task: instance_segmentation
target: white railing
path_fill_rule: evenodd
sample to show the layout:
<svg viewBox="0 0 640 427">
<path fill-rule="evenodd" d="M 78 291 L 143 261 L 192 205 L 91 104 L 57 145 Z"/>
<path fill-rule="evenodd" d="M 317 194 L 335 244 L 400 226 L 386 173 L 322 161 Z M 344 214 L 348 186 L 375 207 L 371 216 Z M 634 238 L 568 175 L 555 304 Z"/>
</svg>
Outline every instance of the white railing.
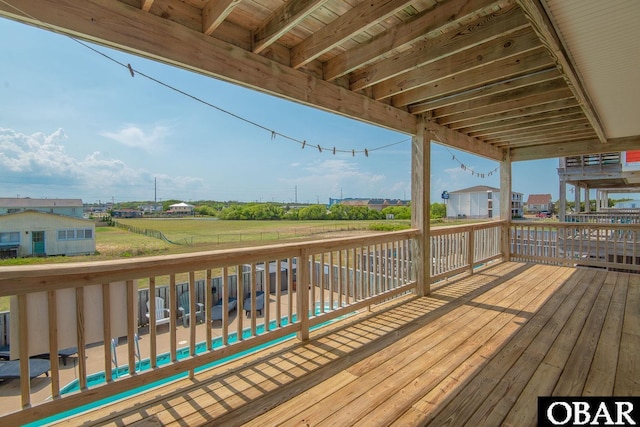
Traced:
<svg viewBox="0 0 640 427">
<path fill-rule="evenodd" d="M 617 210 L 611 209 L 602 212 L 594 213 L 586 213 L 566 214 L 564 222 L 575 223 L 590 223 L 613 224 L 640 224 L 640 209 L 631 209 Z"/>
<path fill-rule="evenodd" d="M 623 271 L 640 271 L 640 237 L 637 225 L 621 224 L 581 223 L 520 222 L 511 224 L 510 243 L 511 259 L 531 262 L 564 265 L 598 267 Z"/>
<path fill-rule="evenodd" d="M 430 237 L 430 250 L 432 261 L 430 279 L 434 281 L 455 275 L 465 271 L 472 272 L 477 266 L 502 257 L 501 246 L 501 231 L 506 225 L 506 221 L 493 221 L 491 222 L 460 226 L 431 228 Z"/>
<path fill-rule="evenodd" d="M 312 327 L 400 294 L 414 290 L 416 286 L 411 257 L 412 239 L 419 235 L 417 229 L 370 236 L 113 261 L 0 268 L 0 296 L 11 296 L 11 351 L 23 374 L 30 371 L 29 357 L 44 353 L 55 355 L 60 348 L 77 347 L 77 388 L 66 394 L 58 359 L 51 356 L 50 400 L 44 403 L 33 401 L 29 375 L 20 375 L 20 405 L 15 409 L 3 404 L 2 424 L 12 425 L 39 419 L 186 372 L 192 377 L 195 370 L 219 360 L 294 334 L 306 340 Z M 159 295 L 158 290 L 167 286 L 167 299 L 149 298 L 149 325 L 139 329 L 138 287 L 148 287 L 148 295 Z M 178 282 L 187 282 L 191 321 L 187 327 L 183 327 L 174 309 L 180 299 L 177 292 Z M 223 285 L 204 293 L 203 312 L 196 316 L 197 282 L 212 284 L 217 275 Z M 98 361 L 86 361 L 89 346 L 93 350 L 99 346 Z M 220 317 L 210 320 L 218 299 Z M 105 379 L 101 385 L 91 381 L 94 375 Z M 206 320 L 204 328 L 196 321 L 200 315 Z M 122 365 L 114 367 L 113 360 L 118 360 Z M 168 320 L 158 317 L 168 312 Z"/>
</svg>

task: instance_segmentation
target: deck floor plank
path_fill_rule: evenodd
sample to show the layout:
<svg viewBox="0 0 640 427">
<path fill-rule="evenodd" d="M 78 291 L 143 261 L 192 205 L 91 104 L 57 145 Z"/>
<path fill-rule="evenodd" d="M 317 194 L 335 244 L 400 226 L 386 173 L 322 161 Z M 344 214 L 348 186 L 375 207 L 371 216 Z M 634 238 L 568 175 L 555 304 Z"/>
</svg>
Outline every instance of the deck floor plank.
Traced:
<svg viewBox="0 0 640 427">
<path fill-rule="evenodd" d="M 537 368 L 544 359 L 550 336 L 544 333 L 545 329 L 537 336 L 521 357 L 502 378 L 499 384 L 492 391 L 468 421 L 468 425 L 498 425 L 502 423 L 509 410 L 514 404 L 520 394 L 530 382 Z M 572 351 L 595 301 L 599 295 L 602 283 L 607 276 L 603 274 L 596 274 L 583 286 L 587 287 L 586 291 L 571 315 L 566 325 L 554 341 L 552 348 L 559 345 L 560 349 L 556 356 L 562 359 L 565 363 Z"/>
<path fill-rule="evenodd" d="M 234 425 L 403 425 L 536 425 L 537 397 L 554 393 L 596 395 L 640 395 L 640 275 L 591 269 L 508 262 L 486 268 L 471 276 L 437 283 L 428 297 L 407 297 L 399 302 L 373 308 L 312 333 L 309 342 L 288 341 L 187 378 L 60 423 L 115 426 L 150 423 L 167 426 Z"/>
<path fill-rule="evenodd" d="M 537 286 L 531 289 L 518 288 L 521 290 L 500 301 L 495 301 L 495 310 L 485 311 L 482 321 L 467 325 L 476 331 L 459 346 L 449 351 L 445 350 L 440 357 L 432 366 L 423 368 L 424 372 L 418 374 L 416 380 L 410 382 L 375 405 L 355 425 L 371 425 L 371 420 L 375 420 L 376 425 L 389 425 L 405 412 L 406 408 L 410 407 L 425 394 L 425 390 L 432 390 L 453 373 L 455 369 L 463 365 L 467 367 L 475 365 L 483 360 L 483 350 L 487 347 L 495 347 L 515 331 L 520 320 L 530 315 L 529 309 L 535 309 L 545 301 L 561 284 L 563 276 L 559 270 L 555 276 L 538 276 L 531 281 L 538 281 Z"/>
<path fill-rule="evenodd" d="M 639 395 L 640 381 L 640 364 L 638 360 L 640 352 L 640 275 L 635 274 L 630 275 L 629 286 L 625 308 L 624 319 L 618 364 L 614 391 L 615 395 L 630 396 Z"/>
<path fill-rule="evenodd" d="M 610 304 L 607 310 L 605 320 L 595 352 L 593 360 L 587 378 L 583 392 L 583 396 L 601 396 L 612 395 L 616 377 L 610 374 L 615 371 L 619 354 L 626 296 L 628 292 L 628 283 L 624 274 L 618 274 L 616 283 L 611 300 Z"/>
<path fill-rule="evenodd" d="M 498 385 L 509 369 L 516 365 L 526 365 L 528 359 L 523 359 L 523 362 L 517 362 L 527 353 L 532 354 L 531 345 L 537 342 L 552 342 L 560 331 L 563 322 L 549 324 L 550 319 L 559 314 L 568 318 L 573 310 L 573 305 L 580 299 L 582 292 L 580 285 L 581 277 L 587 274 L 583 273 L 570 278 L 576 283 L 572 293 L 565 300 L 557 303 L 558 307 L 552 310 L 539 311 L 535 317 L 525 324 L 512 340 L 508 341 L 491 360 L 464 388 L 458 389 L 458 394 L 429 422 L 435 425 L 448 425 L 457 426 L 465 423 Z M 504 395 L 504 388 L 495 392 L 495 396 Z M 435 408 L 432 413 L 437 412 L 439 408 Z"/>
<path fill-rule="evenodd" d="M 382 405 L 398 392 L 413 383 L 419 387 L 425 386 L 420 380 L 423 371 L 432 369 L 437 362 L 448 356 L 450 363 L 461 362 L 479 346 L 473 339 L 475 334 L 489 333 L 483 327 L 499 314 L 471 306 L 464 314 L 462 307 L 442 317 L 449 320 L 446 326 L 438 329 L 431 335 L 420 340 L 415 339 L 408 358 L 391 357 L 385 362 L 389 375 L 378 376 L 379 368 L 359 376 L 358 380 L 350 385 L 354 392 L 346 396 L 343 389 L 333 395 L 326 406 L 335 408 L 335 404 L 340 403 L 340 407 L 320 422 L 313 423 L 319 425 L 336 425 L 343 419 L 357 420 Z M 518 288 L 513 286 L 508 289 L 502 287 L 498 288 L 505 297 L 500 303 L 511 303 L 524 295 L 516 292 Z M 462 346 L 466 350 L 456 351 Z M 382 422 L 377 417 L 375 423 Z M 418 360 L 427 357 L 428 361 Z M 326 412 L 317 415 L 327 416 Z"/>
</svg>

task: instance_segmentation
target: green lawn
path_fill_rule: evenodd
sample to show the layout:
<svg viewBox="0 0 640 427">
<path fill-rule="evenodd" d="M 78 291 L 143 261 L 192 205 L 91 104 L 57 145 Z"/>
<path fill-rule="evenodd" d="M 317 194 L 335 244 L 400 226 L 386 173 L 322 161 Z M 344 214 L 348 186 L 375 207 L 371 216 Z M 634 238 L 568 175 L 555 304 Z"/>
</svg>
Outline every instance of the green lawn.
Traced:
<svg viewBox="0 0 640 427">
<path fill-rule="evenodd" d="M 161 231 L 174 244 L 116 227 L 96 227 L 96 255 L 68 257 L 24 258 L 0 260 L 0 266 L 41 264 L 104 260 L 120 258 L 180 253 L 253 245 L 268 244 L 286 240 L 330 236 L 330 234 L 353 230 L 368 230 L 370 225 L 381 221 L 229 221 L 206 219 L 122 219 L 121 223 L 134 226 L 140 229 L 149 229 Z M 0 297 L 0 311 L 9 310 L 9 297 Z M 395 221 L 395 223 L 408 225 L 410 221 Z"/>
</svg>

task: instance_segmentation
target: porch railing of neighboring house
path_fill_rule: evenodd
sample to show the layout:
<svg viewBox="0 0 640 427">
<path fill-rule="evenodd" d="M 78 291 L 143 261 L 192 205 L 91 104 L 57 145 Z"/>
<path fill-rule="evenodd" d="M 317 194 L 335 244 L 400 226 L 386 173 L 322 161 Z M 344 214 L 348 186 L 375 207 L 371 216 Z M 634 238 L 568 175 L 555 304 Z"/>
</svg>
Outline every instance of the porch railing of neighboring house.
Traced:
<svg viewBox="0 0 640 427">
<path fill-rule="evenodd" d="M 640 231 L 637 225 L 633 224 L 582 222 L 578 223 L 528 222 L 512 222 L 510 228 L 510 256 L 512 260 L 517 260 L 548 264 L 597 267 L 622 271 L 640 272 Z"/>
<path fill-rule="evenodd" d="M 564 222 L 577 223 L 584 223 L 621 224 L 640 224 L 640 209 L 607 209 L 602 211 L 593 213 L 584 213 L 566 214 Z"/>
</svg>

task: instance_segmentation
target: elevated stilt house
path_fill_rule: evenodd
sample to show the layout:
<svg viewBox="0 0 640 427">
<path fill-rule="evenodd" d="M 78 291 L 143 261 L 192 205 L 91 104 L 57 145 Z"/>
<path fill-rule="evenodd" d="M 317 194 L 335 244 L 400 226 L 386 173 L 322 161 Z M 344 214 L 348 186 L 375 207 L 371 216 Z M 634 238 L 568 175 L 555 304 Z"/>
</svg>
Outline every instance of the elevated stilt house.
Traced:
<svg viewBox="0 0 640 427">
<path fill-rule="evenodd" d="M 415 424 L 474 423 L 528 425 L 536 423 L 538 395 L 639 395 L 637 304 L 640 294 L 637 265 L 626 261 L 639 255 L 638 229 L 628 224 L 544 224 L 510 221 L 510 198 L 500 198 L 500 221 L 446 230 L 429 226 L 430 144 L 434 141 L 500 162 L 500 193 L 510 195 L 512 162 L 549 158 L 580 156 L 640 149 L 640 82 L 638 69 L 640 2 L 633 0 L 591 2 L 558 0 L 19 0 L 0 1 L 0 16 L 122 50 L 412 136 L 412 230 L 371 236 L 109 262 L 0 268 L 0 295 L 13 297 L 11 351 L 22 373 L 16 389 L 19 403 L 0 418 L 4 425 L 35 420 L 185 372 L 186 377 L 108 408 L 74 416 L 74 422 L 129 423 L 140 421 L 182 424 L 333 424 Z M 211 293 L 196 296 L 195 279 L 220 273 L 224 279 L 245 264 L 250 266 L 249 283 L 230 292 L 243 311 L 231 312 L 226 287 L 221 288 L 222 320 L 205 328 L 192 321 L 186 331 L 186 358 L 180 358 L 181 331 L 172 315 L 167 333 L 156 327 L 154 298 L 150 299 L 149 334 L 138 340 L 135 285 L 143 279 L 153 294 L 167 277 L 169 301 L 176 301 L 176 276 L 189 278 L 191 308 L 202 298 L 206 319 L 210 319 Z M 64 394 L 64 369 L 51 357 L 51 375 L 46 387 L 53 399 L 40 402 L 30 384 L 28 357 L 77 345 L 78 392 Z M 278 287 L 259 308 L 258 265 L 276 260 L 297 264 L 296 278 L 289 274 L 288 293 Z M 579 236 L 623 240 L 625 255 L 589 259 Z M 275 346 L 199 375 L 198 369 L 267 342 Z M 98 357 L 105 384 L 93 385 L 91 363 Z M 126 376 L 111 361 L 118 350 L 126 364 Z M 141 345 L 149 370 L 139 370 L 137 345 Z M 274 344 L 274 340 L 296 333 L 298 341 Z M 311 332 L 312 327 L 332 321 L 327 332 Z M 231 328 L 249 332 L 234 342 Z M 71 297 L 63 314 L 56 307 Z M 115 336 L 127 345 L 109 346 Z"/>
</svg>

